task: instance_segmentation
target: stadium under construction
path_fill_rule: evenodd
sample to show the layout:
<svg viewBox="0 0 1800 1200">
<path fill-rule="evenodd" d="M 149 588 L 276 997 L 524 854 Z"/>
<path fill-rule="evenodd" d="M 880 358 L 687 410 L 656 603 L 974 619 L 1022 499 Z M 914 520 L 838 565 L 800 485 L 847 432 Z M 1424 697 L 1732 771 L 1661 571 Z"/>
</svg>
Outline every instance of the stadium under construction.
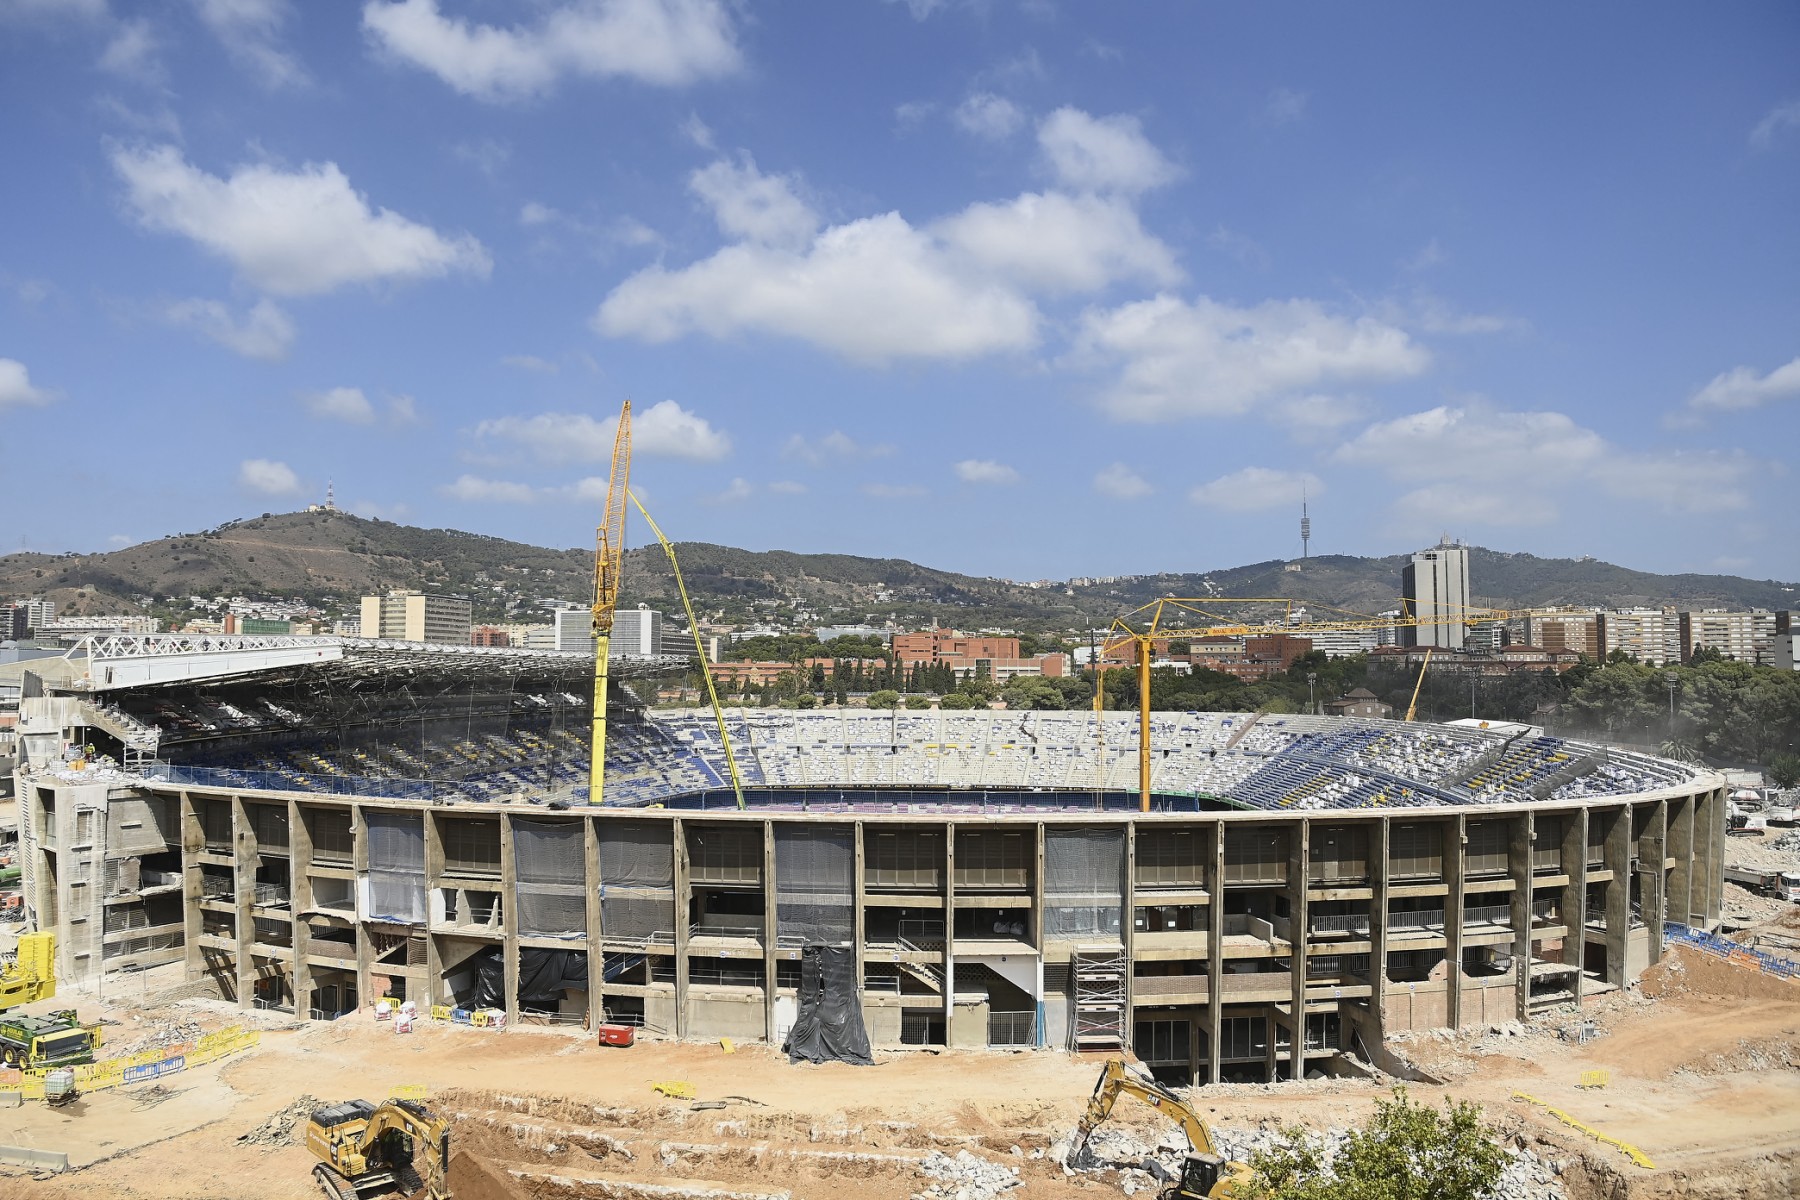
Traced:
<svg viewBox="0 0 1800 1200">
<path fill-rule="evenodd" d="M 25 680 L 17 773 L 26 908 L 38 927 L 58 931 L 59 973 L 70 981 L 182 962 L 191 989 L 324 1020 L 382 997 L 504 1009 L 509 1022 L 632 1022 L 674 1037 L 780 1040 L 794 1016 L 802 947 L 823 942 L 854 951 L 864 1020 L 875 1046 L 1129 1047 L 1169 1081 L 1271 1080 L 1382 1058 L 1386 1033 L 1517 1019 L 1623 987 L 1664 953 L 1664 923 L 1718 924 L 1727 806 L 1719 777 L 1663 760 L 1537 734 L 1353 718 L 1174 712 L 1150 714 L 1150 811 L 1139 806 L 1136 713 L 731 709 L 725 713 L 645 710 L 629 684 L 670 664 L 615 659 L 603 805 L 587 804 L 590 656 L 302 637 L 93 639 Z"/>
</svg>

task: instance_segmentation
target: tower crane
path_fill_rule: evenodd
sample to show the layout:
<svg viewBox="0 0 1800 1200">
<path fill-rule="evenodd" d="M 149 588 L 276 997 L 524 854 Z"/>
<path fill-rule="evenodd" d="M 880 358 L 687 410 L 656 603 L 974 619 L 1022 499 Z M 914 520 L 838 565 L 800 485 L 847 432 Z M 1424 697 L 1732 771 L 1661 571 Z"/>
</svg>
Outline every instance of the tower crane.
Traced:
<svg viewBox="0 0 1800 1200">
<path fill-rule="evenodd" d="M 595 644 L 595 666 L 589 792 L 589 804 L 602 804 L 605 765 L 609 647 L 621 580 L 626 508 L 628 500 L 631 439 L 631 403 L 624 401 L 616 430 L 604 513 L 597 530 L 592 627 Z"/>
<path fill-rule="evenodd" d="M 1537 610 L 1465 609 L 1444 617 L 1419 617 L 1404 606 L 1399 617 L 1381 618 L 1315 604 L 1311 606 L 1340 614 L 1338 618 L 1319 621 L 1293 621 L 1295 609 L 1304 603 L 1290 598 L 1248 598 L 1226 597 L 1192 598 L 1163 597 L 1114 619 L 1101 646 L 1096 668 L 1095 708 L 1098 713 L 1105 699 L 1099 676 L 1107 656 L 1131 646 L 1138 677 L 1138 766 L 1140 809 L 1148 813 L 1151 806 L 1150 676 L 1154 644 L 1160 640 L 1284 633 L 1301 638 L 1316 633 L 1477 624 L 1533 615 Z M 1250 625 L 1210 610 L 1220 607 L 1254 604 L 1282 605 L 1283 620 Z"/>
</svg>

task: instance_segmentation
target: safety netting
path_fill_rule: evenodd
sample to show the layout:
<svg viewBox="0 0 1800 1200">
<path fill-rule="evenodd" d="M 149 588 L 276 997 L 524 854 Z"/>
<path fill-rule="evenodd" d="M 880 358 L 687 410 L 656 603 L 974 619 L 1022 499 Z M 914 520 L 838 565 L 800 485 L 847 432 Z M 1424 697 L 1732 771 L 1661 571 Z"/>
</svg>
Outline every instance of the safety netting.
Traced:
<svg viewBox="0 0 1800 1200">
<path fill-rule="evenodd" d="M 825 827 L 775 826 L 777 933 L 780 940 L 834 944 L 849 943 L 854 935 L 854 837 L 852 829 Z"/>
<path fill-rule="evenodd" d="M 1045 830 L 1045 877 L 1044 932 L 1045 940 L 1078 941 L 1093 939 L 1116 940 L 1120 939 L 1125 863 L 1125 839 L 1123 830 L 1053 829 Z"/>
<path fill-rule="evenodd" d="M 368 853 L 367 886 L 367 914 L 370 918 L 406 924 L 423 923 L 426 918 L 425 862 L 423 819 L 422 815 L 366 810 Z"/>
<path fill-rule="evenodd" d="M 513 839 L 515 866 L 515 903 L 519 934 L 526 937 L 583 937 L 586 932 L 585 841 L 581 823 L 514 818 Z"/>
<path fill-rule="evenodd" d="M 669 824 L 607 820 L 598 822 L 601 911 L 604 936 L 610 940 L 674 940 L 674 857 Z"/>
</svg>

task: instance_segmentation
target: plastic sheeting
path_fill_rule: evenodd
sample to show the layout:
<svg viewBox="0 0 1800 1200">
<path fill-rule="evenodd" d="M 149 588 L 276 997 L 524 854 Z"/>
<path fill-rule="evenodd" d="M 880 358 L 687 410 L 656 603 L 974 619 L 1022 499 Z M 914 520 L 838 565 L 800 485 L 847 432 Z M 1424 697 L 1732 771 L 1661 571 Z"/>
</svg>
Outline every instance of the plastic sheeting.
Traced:
<svg viewBox="0 0 1800 1200">
<path fill-rule="evenodd" d="M 426 919 L 425 857 L 422 815 L 365 810 L 368 844 L 368 917 L 404 924 L 423 923 Z"/>
<path fill-rule="evenodd" d="M 526 937 L 583 937 L 586 932 L 585 844 L 582 823 L 569 821 L 543 821 L 516 817 L 513 822 L 513 841 L 515 864 L 515 900 L 519 934 Z"/>
<path fill-rule="evenodd" d="M 521 1008 L 533 1011 L 556 1011 L 567 990 L 588 990 L 587 956 L 584 951 L 520 948 L 516 998 Z M 470 1008 L 505 1008 L 504 960 L 502 950 L 497 947 L 479 952 L 469 961 L 474 974 L 471 990 L 462 999 L 463 1006 Z"/>
<path fill-rule="evenodd" d="M 791 1063 L 837 1061 L 861 1065 L 874 1065 L 857 993 L 856 964 L 854 950 L 813 944 L 804 948 L 796 1018 L 784 1047 Z"/>
<path fill-rule="evenodd" d="M 1045 830 L 1045 875 L 1044 934 L 1046 941 L 1077 941 L 1100 938 L 1111 941 L 1120 939 L 1125 861 L 1125 842 L 1123 830 L 1050 829 Z"/>
<path fill-rule="evenodd" d="M 675 926 L 673 845 L 671 826 L 652 822 L 598 821 L 603 936 L 610 939 L 646 940 L 661 932 L 672 940 Z"/>
<path fill-rule="evenodd" d="M 854 833 L 850 828 L 775 826 L 777 933 L 781 939 L 834 944 L 850 943 L 854 935 Z"/>
</svg>

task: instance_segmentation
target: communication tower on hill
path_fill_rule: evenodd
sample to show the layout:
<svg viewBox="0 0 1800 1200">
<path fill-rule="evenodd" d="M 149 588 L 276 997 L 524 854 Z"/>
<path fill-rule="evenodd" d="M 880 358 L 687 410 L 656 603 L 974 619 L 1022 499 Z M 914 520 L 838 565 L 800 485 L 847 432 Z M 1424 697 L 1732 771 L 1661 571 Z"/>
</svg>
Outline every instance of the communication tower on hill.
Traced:
<svg viewBox="0 0 1800 1200">
<path fill-rule="evenodd" d="M 1309 547 L 1311 527 L 1307 504 L 1307 499 L 1303 488 L 1302 516 L 1300 523 L 1300 533 L 1302 541 L 1302 558 L 1304 562 L 1309 556 Z"/>
</svg>

